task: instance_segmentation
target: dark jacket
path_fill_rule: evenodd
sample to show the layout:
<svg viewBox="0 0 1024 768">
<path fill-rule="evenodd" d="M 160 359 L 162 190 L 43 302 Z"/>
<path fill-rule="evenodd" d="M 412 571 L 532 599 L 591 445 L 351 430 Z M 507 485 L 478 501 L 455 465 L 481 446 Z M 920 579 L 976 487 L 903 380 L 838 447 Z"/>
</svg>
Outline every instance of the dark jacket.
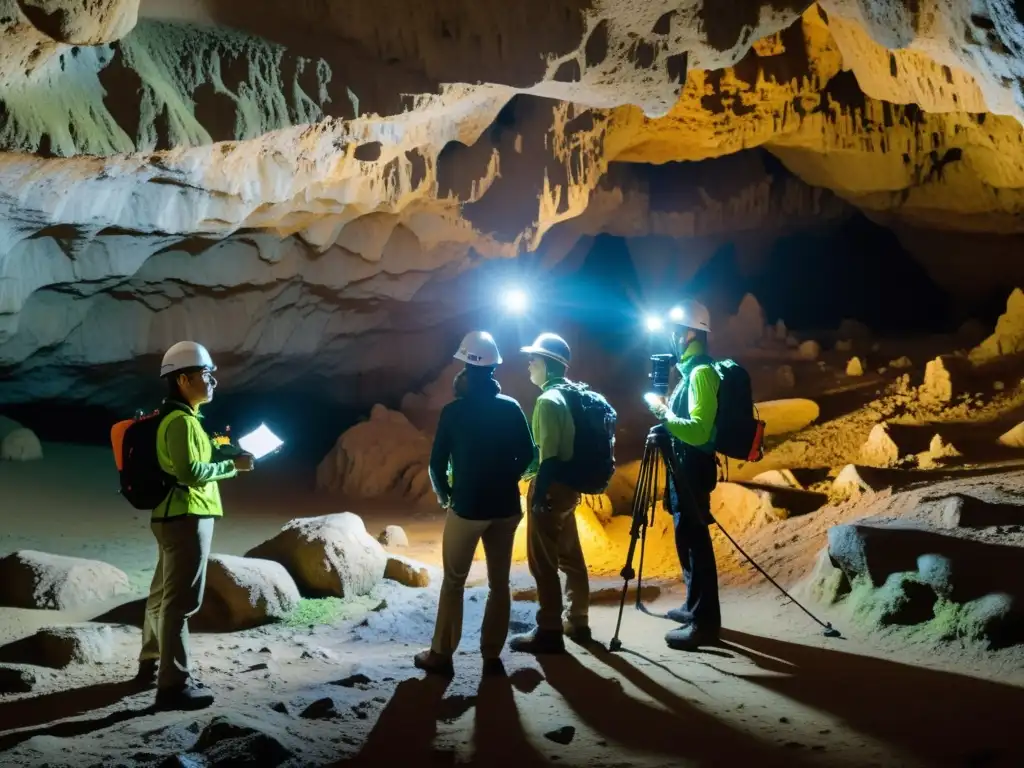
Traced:
<svg viewBox="0 0 1024 768">
<path fill-rule="evenodd" d="M 444 500 L 451 499 L 454 513 L 465 519 L 486 520 L 510 517 L 521 513 L 518 481 L 533 459 L 534 445 L 526 418 L 518 402 L 514 399 L 500 394 L 500 386 L 487 372 L 468 369 L 466 392 L 464 396 L 448 404 L 441 413 L 430 459 L 430 478 L 435 492 Z M 451 459 L 453 487 L 449 485 L 446 473 Z"/>
</svg>

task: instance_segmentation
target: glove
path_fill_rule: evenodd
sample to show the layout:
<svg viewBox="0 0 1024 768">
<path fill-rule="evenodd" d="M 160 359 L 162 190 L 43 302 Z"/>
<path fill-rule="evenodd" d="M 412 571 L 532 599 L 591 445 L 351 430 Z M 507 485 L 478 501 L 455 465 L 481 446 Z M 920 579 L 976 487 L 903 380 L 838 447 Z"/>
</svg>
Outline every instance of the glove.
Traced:
<svg viewBox="0 0 1024 768">
<path fill-rule="evenodd" d="M 663 399 L 657 399 L 652 398 L 644 400 L 650 411 L 659 421 L 665 419 L 669 411 L 667 404 Z"/>
</svg>

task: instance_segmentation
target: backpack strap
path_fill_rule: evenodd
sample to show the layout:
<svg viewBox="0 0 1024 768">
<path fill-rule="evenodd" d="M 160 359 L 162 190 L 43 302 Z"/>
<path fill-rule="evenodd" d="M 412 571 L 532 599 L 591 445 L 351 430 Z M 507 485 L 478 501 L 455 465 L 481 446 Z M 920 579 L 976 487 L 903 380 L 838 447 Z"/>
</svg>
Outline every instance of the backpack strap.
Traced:
<svg viewBox="0 0 1024 768">
<path fill-rule="evenodd" d="M 174 420 L 183 417 L 192 413 L 190 409 L 185 405 L 169 399 L 160 408 L 161 420 L 157 430 L 157 439 L 165 438 L 167 426 Z M 175 489 L 186 489 L 175 477 L 175 481 L 164 502 L 165 507 L 162 519 L 167 520 L 170 502 Z M 159 464 L 159 449 L 157 445 L 157 459 Z"/>
</svg>

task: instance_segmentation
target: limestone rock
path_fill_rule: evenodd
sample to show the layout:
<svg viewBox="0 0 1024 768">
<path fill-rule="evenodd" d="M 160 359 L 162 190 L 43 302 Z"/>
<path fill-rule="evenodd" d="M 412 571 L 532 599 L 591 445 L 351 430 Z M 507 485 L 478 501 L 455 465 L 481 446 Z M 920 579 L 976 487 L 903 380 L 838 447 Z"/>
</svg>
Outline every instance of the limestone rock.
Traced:
<svg viewBox="0 0 1024 768">
<path fill-rule="evenodd" d="M 786 398 L 777 400 L 757 402 L 756 405 L 760 418 L 766 422 L 765 433 L 768 436 L 787 434 L 798 431 L 812 424 L 820 416 L 820 406 L 812 400 L 801 398 Z"/>
<path fill-rule="evenodd" d="M 1003 434 L 998 438 L 998 442 L 1002 445 L 1014 448 L 1024 448 L 1024 422 L 1021 422 Z"/>
<path fill-rule="evenodd" d="M 409 546 L 409 541 L 406 533 L 401 526 L 393 525 L 389 525 L 379 535 L 378 540 L 383 546 L 393 548 L 404 548 Z"/>
<path fill-rule="evenodd" d="M 0 696 L 5 695 L 30 692 L 36 687 L 38 676 L 37 672 L 30 667 L 14 665 L 0 665 Z"/>
<path fill-rule="evenodd" d="M 789 336 L 788 330 L 783 319 L 779 318 L 774 327 L 775 340 L 781 342 L 785 343 Z"/>
<path fill-rule="evenodd" d="M 816 361 L 821 353 L 821 346 L 818 341 L 808 340 L 800 343 L 798 347 L 798 354 L 800 358 L 809 361 Z"/>
<path fill-rule="evenodd" d="M 848 464 L 837 474 L 832 484 L 832 493 L 841 498 L 852 498 L 866 492 L 877 492 L 890 488 L 899 488 L 914 481 L 914 473 L 908 470 L 888 469 L 871 466 L 862 466 L 854 464 Z"/>
<path fill-rule="evenodd" d="M 835 344 L 835 350 L 841 352 L 850 352 L 853 348 L 853 344 L 852 340 L 848 339 L 838 339 Z"/>
<path fill-rule="evenodd" d="M 911 359 L 905 355 L 890 361 L 889 362 L 888 366 L 895 369 L 903 369 L 912 367 L 913 364 Z"/>
<path fill-rule="evenodd" d="M 733 535 L 762 527 L 785 518 L 785 513 L 779 514 L 772 504 L 771 495 L 766 491 L 752 489 L 738 483 L 726 482 L 719 482 L 711 495 L 711 514 Z"/>
<path fill-rule="evenodd" d="M 904 455 L 890 433 L 890 426 L 886 423 L 880 423 L 873 427 L 867 439 L 861 448 L 860 458 L 864 463 L 875 466 L 884 467 L 894 466 L 902 459 Z"/>
<path fill-rule="evenodd" d="M 864 375 L 864 369 L 863 364 L 860 358 L 855 356 L 848 361 L 846 368 L 846 375 L 853 377 L 858 377 Z"/>
<path fill-rule="evenodd" d="M 965 366 L 963 360 L 952 356 L 942 355 L 928 362 L 926 366 L 923 383 L 920 390 L 921 400 L 939 403 L 950 403 L 954 397 L 964 391 Z"/>
<path fill-rule="evenodd" d="M 7 435 L 22 428 L 22 425 L 12 419 L 2 415 L 0 415 L 0 445 Z"/>
<path fill-rule="evenodd" d="M 334 449 L 321 462 L 317 471 L 317 487 L 352 498 L 399 497 L 414 502 L 434 502 L 428 472 L 431 441 L 401 413 L 375 405 L 368 421 L 353 426 L 340 437 Z"/>
<path fill-rule="evenodd" d="M 35 433 L 27 428 L 22 428 L 9 432 L 0 445 L 0 459 L 12 461 L 28 461 L 39 460 L 43 458 L 42 445 Z"/>
<path fill-rule="evenodd" d="M 784 365 L 775 370 L 775 382 L 777 386 L 783 389 L 791 389 L 795 387 L 796 381 L 794 370 L 791 365 Z"/>
<path fill-rule="evenodd" d="M 45 553 L 32 550 L 20 550 L 0 559 L 0 604 L 18 608 L 68 610 L 112 599 L 131 591 L 128 576 L 121 570 L 104 562 Z"/>
<path fill-rule="evenodd" d="M 395 555 L 390 555 L 387 561 L 383 577 L 410 587 L 421 588 L 429 586 L 431 582 L 431 575 L 430 570 L 427 566 L 412 559 Z"/>
<path fill-rule="evenodd" d="M 959 457 L 963 455 L 953 445 L 949 443 L 939 434 L 935 434 L 931 440 L 928 449 L 918 454 L 918 466 L 923 469 L 932 468 L 943 463 L 947 459 Z"/>
<path fill-rule="evenodd" d="M 934 502 L 935 513 L 931 516 L 934 527 L 945 529 L 978 528 L 1024 525 L 1024 507 L 1015 504 L 991 502 L 974 496 L 963 494 L 953 494 Z"/>
<path fill-rule="evenodd" d="M 298 518 L 287 523 L 275 537 L 247 552 L 246 557 L 266 559 L 280 563 L 291 574 L 302 595 L 313 597 L 331 596 L 338 597 L 351 597 L 367 594 L 383 578 L 388 557 L 380 543 L 366 532 L 362 519 L 350 511 L 311 518 Z"/>
<path fill-rule="evenodd" d="M 969 360 L 976 365 L 990 362 L 1004 356 L 1018 354 L 1024 351 L 1024 291 L 1016 287 L 1008 298 L 1006 311 L 999 317 L 994 332 L 969 352 Z"/>
<path fill-rule="evenodd" d="M 819 553 L 809 578 L 811 595 L 817 600 L 827 605 L 833 605 L 850 592 L 850 583 L 845 573 L 833 563 L 827 548 L 823 548 Z"/>
<path fill-rule="evenodd" d="M 1005 390 L 1005 386 L 1004 382 L 1000 381 L 994 381 L 993 384 L 993 389 L 1000 392 Z"/>
<path fill-rule="evenodd" d="M 282 564 L 270 560 L 219 554 L 213 554 L 209 560 L 206 589 L 202 607 L 193 620 L 197 629 L 224 632 L 244 630 L 284 618 L 299 605 L 300 596 L 297 584 Z"/>
<path fill-rule="evenodd" d="M 295 753 L 286 730 L 237 713 L 215 716 L 201 732 L 191 751 L 201 753 L 209 765 L 253 765 L 278 766 L 290 760 Z"/>
<path fill-rule="evenodd" d="M 129 33 L 138 21 L 139 0 L 17 0 L 17 5 L 26 18 L 37 30 L 53 40 L 68 45 L 93 46 L 117 41 Z"/>
<path fill-rule="evenodd" d="M 755 296 L 748 293 L 743 297 L 736 314 L 728 318 L 726 325 L 725 332 L 729 339 L 741 345 L 749 347 L 757 346 L 763 339 L 766 325 L 764 311 Z"/>
<path fill-rule="evenodd" d="M 138 643 L 138 631 L 129 631 L 127 627 L 88 623 L 46 627 L 28 637 L 0 648 L 0 661 L 63 669 L 72 664 L 104 664 L 119 660 L 121 648 L 130 640 Z"/>
<path fill-rule="evenodd" d="M 787 486 L 771 484 L 762 484 L 754 482 L 739 482 L 735 483 L 762 497 L 766 500 L 771 509 L 770 519 L 777 520 L 810 513 L 818 509 L 827 503 L 828 499 L 825 494 Z"/>
<path fill-rule="evenodd" d="M 780 470 L 768 470 L 757 475 L 752 478 L 753 483 L 761 485 L 769 485 L 796 489 L 801 490 L 805 489 L 795 476 L 792 470 L 788 469 L 782 469 Z"/>
</svg>

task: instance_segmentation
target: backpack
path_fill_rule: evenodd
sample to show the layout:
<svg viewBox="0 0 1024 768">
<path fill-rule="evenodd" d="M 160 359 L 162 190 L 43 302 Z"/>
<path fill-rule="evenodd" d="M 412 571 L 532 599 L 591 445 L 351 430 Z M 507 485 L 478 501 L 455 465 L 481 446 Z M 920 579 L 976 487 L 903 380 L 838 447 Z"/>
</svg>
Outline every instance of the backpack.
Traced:
<svg viewBox="0 0 1024 768">
<path fill-rule="evenodd" d="M 728 457 L 749 462 L 756 462 L 763 458 L 765 422 L 758 417 L 754 403 L 750 376 L 744 368 L 732 359 L 708 361 L 721 380 L 718 395 L 718 405 L 715 423 L 716 429 L 715 450 Z"/>
<path fill-rule="evenodd" d="M 157 438 L 158 430 L 165 416 L 177 409 L 172 407 L 170 411 L 160 409 L 147 414 L 141 414 L 130 420 L 124 420 L 114 425 L 111 430 L 111 440 L 120 481 L 120 493 L 136 510 L 154 510 L 164 501 L 177 484 L 177 480 L 160 467 L 157 455 Z"/>
<path fill-rule="evenodd" d="M 578 382 L 566 382 L 555 387 L 564 397 L 570 409 L 575 429 L 572 458 L 559 468 L 558 479 L 581 494 L 599 494 L 604 492 L 611 480 L 615 470 L 614 448 L 617 413 L 601 394 Z"/>
</svg>

